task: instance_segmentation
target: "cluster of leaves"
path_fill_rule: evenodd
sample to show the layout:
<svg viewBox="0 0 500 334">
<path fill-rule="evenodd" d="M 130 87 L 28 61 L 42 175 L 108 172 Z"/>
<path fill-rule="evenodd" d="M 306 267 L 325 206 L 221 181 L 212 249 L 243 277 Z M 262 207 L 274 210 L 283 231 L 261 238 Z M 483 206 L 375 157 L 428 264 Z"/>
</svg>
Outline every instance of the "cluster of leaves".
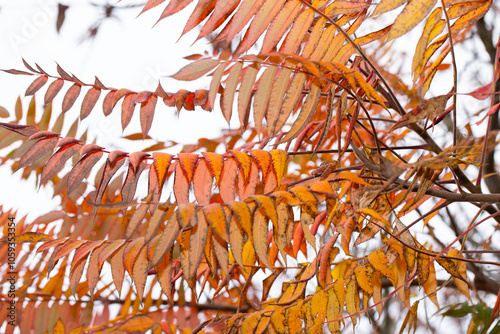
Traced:
<svg viewBox="0 0 500 334">
<path fill-rule="evenodd" d="M 54 196 L 61 197 L 61 210 L 52 211 L 28 224 L 24 217 L 17 221 L 15 242 L 29 245 L 16 248 L 18 272 L 23 272 L 18 298 L 25 310 L 18 321 L 22 331 L 96 332 L 105 331 L 172 333 L 177 331 L 301 333 L 340 332 L 349 320 L 355 327 L 364 316 L 384 315 L 383 305 L 397 295 L 409 312 L 401 328 L 416 326 L 419 301 L 409 300 L 415 285 L 424 288 L 421 297 L 430 299 L 439 310 L 437 291 L 449 283 L 471 301 L 472 284 L 466 267 L 499 263 L 468 258 L 463 245 L 479 225 L 495 216 L 500 194 L 485 194 L 465 176 L 464 169 L 483 160 L 488 136 L 458 143 L 457 139 L 443 150 L 426 131 L 456 111 L 456 84 L 449 94 L 423 99 L 433 80 L 456 43 L 463 41 L 474 25 L 490 8 L 492 1 L 444 1 L 436 8 L 437 0 L 382 1 L 372 10 L 371 2 L 283 0 L 200 0 L 189 18 L 183 34 L 202 24 L 198 39 L 214 35 L 212 42 L 233 42 L 241 35 L 238 44 L 210 58 L 199 55 L 189 56 L 192 62 L 172 76 L 180 80 L 194 80 L 211 73 L 212 79 L 208 90 L 165 92 L 160 84 L 155 92 L 108 88 L 96 78 L 95 84 L 86 84 L 57 66 L 58 77 L 24 63 L 28 71 L 6 70 L 10 73 L 37 76 L 25 93 L 32 96 L 48 82 L 41 121 L 36 123 L 34 97 L 22 126 L 23 110 L 20 99 L 16 107 L 16 121 L 0 124 L 0 148 L 5 148 L 26 136 L 28 140 L 1 161 L 15 160 L 13 169 L 23 169 L 24 178 L 34 171 L 41 185 L 53 184 Z M 109 151 L 94 143 L 86 143 L 86 135 L 75 139 L 78 119 L 65 137 L 60 134 L 65 115 L 73 106 L 83 87 L 89 87 L 81 104 L 80 119 L 86 118 L 95 107 L 103 90 L 108 92 L 102 102 L 105 117 L 121 102 L 121 126 L 126 129 L 139 103 L 142 138 L 148 138 L 159 97 L 168 107 L 213 110 L 218 96 L 223 117 L 230 122 L 235 104 L 242 134 L 229 133 L 209 144 L 202 142 L 187 146 L 178 153 Z M 366 44 L 378 52 L 425 20 L 411 68 L 416 90 L 402 93 L 392 88 L 380 72 L 378 64 L 360 48 Z M 480 208 L 474 220 L 450 243 L 419 241 L 410 228 L 420 222 L 433 233 L 434 219 L 455 202 L 472 202 Z M 405 4 L 393 24 L 353 39 L 362 23 Z M 61 114 L 49 130 L 52 102 L 67 81 L 71 86 L 63 97 Z M 163 9 L 160 20 L 184 9 L 192 0 L 173 0 Z M 433 208 L 405 226 L 403 216 L 429 203 Z M 143 172 L 148 171 L 147 197 L 135 199 Z M 500 308 L 491 308 L 489 323 L 481 316 L 483 329 L 492 326 Z M 247 53 L 263 35 L 263 42 L 257 55 Z M 142 12 L 161 5 L 165 1 L 149 0 Z M 417 146 L 401 146 L 404 138 L 418 138 Z M 15 214 L 2 210 L 2 228 L 7 231 L 7 218 Z M 110 304 L 120 304 L 118 316 L 110 317 Z M 469 94 L 479 99 L 492 85 Z M 87 176 L 101 164 L 93 185 Z M 438 280 L 436 273 L 442 267 L 448 280 Z M 34 267 L 27 262 L 32 255 L 40 256 Z M 104 304 L 102 312 L 93 310 L 95 301 Z M 173 192 L 174 199 L 165 200 L 165 189 Z M 491 214 L 475 222 L 483 210 Z M 400 115 L 396 120 L 388 113 L 391 109 Z M 127 276 L 132 280 L 128 287 L 123 284 Z M 399 101 L 409 99 L 405 108 Z M 72 158 L 72 168 L 64 168 Z M 111 280 L 104 273 L 110 268 Z M 463 247 L 453 245 L 461 239 Z M 1 255 L 8 247 L 0 246 Z"/>
</svg>

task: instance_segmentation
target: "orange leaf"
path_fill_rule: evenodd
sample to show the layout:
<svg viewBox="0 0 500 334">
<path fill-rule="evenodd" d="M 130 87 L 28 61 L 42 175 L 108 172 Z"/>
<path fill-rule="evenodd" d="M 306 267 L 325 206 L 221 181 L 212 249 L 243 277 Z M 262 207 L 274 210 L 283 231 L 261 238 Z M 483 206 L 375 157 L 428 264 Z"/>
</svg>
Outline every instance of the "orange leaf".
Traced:
<svg viewBox="0 0 500 334">
<path fill-rule="evenodd" d="M 269 66 L 264 72 L 261 76 L 259 80 L 257 85 L 257 89 L 255 93 L 253 105 L 254 114 L 255 126 L 257 133 L 260 133 L 263 118 L 264 118 L 271 94 L 272 86 L 275 76 L 277 68 L 276 66 Z"/>
<path fill-rule="evenodd" d="M 248 154 L 240 151 L 234 150 L 229 150 L 230 153 L 235 157 L 239 167 L 243 173 L 245 183 L 247 181 L 250 173 L 251 163 L 251 162 L 250 158 Z"/>
<path fill-rule="evenodd" d="M 241 83 L 238 94 L 238 112 L 240 124 L 245 128 L 245 122 L 247 117 L 247 113 L 250 105 L 250 101 L 253 94 L 253 89 L 257 75 L 259 71 L 259 64 L 254 63 L 244 69 L 244 73 L 241 79 Z M 242 7 L 245 2 L 248 3 L 253 3 L 255 0 L 243 0 Z"/>
<path fill-rule="evenodd" d="M 154 255 L 151 261 L 151 268 L 157 265 L 167 251 L 171 249 L 180 231 L 180 227 L 178 223 L 176 215 L 172 215 L 168 221 L 161 235 L 154 253 Z"/>
<path fill-rule="evenodd" d="M 206 161 L 213 177 L 215 177 L 216 182 L 216 186 L 219 186 L 222 174 L 224 162 L 224 159 L 222 155 L 210 152 L 202 152 L 202 154 Z"/>
<path fill-rule="evenodd" d="M 294 76 L 286 93 L 286 96 L 284 100 L 275 123 L 274 127 L 273 132 L 277 132 L 280 131 L 288 119 L 288 118 L 291 113 L 295 109 L 302 97 L 302 93 L 306 77 L 306 73 L 296 73 Z"/>
<path fill-rule="evenodd" d="M 216 234 L 219 237 L 225 242 L 227 243 L 229 239 L 228 232 L 228 222 L 226 221 L 226 217 L 222 206 L 218 203 L 214 203 L 203 207 L 203 211 L 208 222 L 212 229 Z"/>
<path fill-rule="evenodd" d="M 278 217 L 276 209 L 276 205 L 273 200 L 269 197 L 264 195 L 256 195 L 251 197 L 258 205 L 269 219 L 272 221 L 273 225 L 277 225 L 278 221 Z"/>
<path fill-rule="evenodd" d="M 212 78 L 212 80 L 210 86 L 208 100 L 210 110 L 211 109 L 213 109 L 217 93 L 219 92 L 219 88 L 222 76 L 226 67 L 228 63 L 226 62 L 221 62 L 220 64 L 214 72 Z"/>
<path fill-rule="evenodd" d="M 258 165 L 262 172 L 263 178 L 262 176 L 263 181 L 266 177 L 270 169 L 270 166 L 272 161 L 270 153 L 268 151 L 264 150 L 263 150 L 254 149 L 250 151 L 250 155 L 257 161 L 257 165 Z"/>
<path fill-rule="evenodd" d="M 126 233 L 126 239 L 129 240 L 141 224 L 143 221 L 147 211 L 149 207 L 149 203 L 142 203 L 135 211 L 130 219 L 127 226 Z"/>
<path fill-rule="evenodd" d="M 232 211 L 234 215 L 237 219 L 240 226 L 250 239 L 252 240 L 252 224 L 253 226 L 252 220 L 252 216 L 250 210 L 248 206 L 245 202 L 241 202 L 237 201 L 238 202 L 232 202 L 228 204 Z"/>
<path fill-rule="evenodd" d="M 45 234 L 38 232 L 26 232 L 19 235 L 16 235 L 14 238 L 8 237 L 2 239 L 0 240 L 6 242 L 19 243 L 31 243 L 44 242 L 48 241 L 53 240 L 51 237 Z"/>
<path fill-rule="evenodd" d="M 198 223 L 191 231 L 189 243 L 188 258 L 189 265 L 187 269 L 183 267 L 185 279 L 189 280 L 195 275 L 198 268 L 200 264 L 203 254 L 203 250 L 205 246 L 207 239 L 208 226 L 205 218 L 203 213 L 200 209 L 197 213 Z"/>
<path fill-rule="evenodd" d="M 197 202 L 201 205 L 205 205 L 210 203 L 211 193 L 213 181 L 213 178 L 208 167 L 205 159 L 200 159 L 196 167 L 193 182 L 193 188 L 194 192 Z"/>
<path fill-rule="evenodd" d="M 179 161 L 185 176 L 187 179 L 189 185 L 192 182 L 196 165 L 198 161 L 198 156 L 197 154 L 187 153 L 179 153 L 178 156 Z"/>
<path fill-rule="evenodd" d="M 219 187 L 220 195 L 222 199 L 225 203 L 229 203 L 234 201 L 236 196 L 236 187 L 235 185 L 237 173 L 237 163 L 235 159 L 229 158 L 224 161 L 224 165 L 221 179 Z"/>
<path fill-rule="evenodd" d="M 123 263 L 124 267 L 127 271 L 129 273 L 130 277 L 134 277 L 132 272 L 135 261 L 135 260 L 139 254 L 140 250 L 143 248 L 144 244 L 144 237 L 139 237 L 141 238 L 134 239 L 128 243 L 125 247 L 123 254 Z"/>
<path fill-rule="evenodd" d="M 266 32 L 261 50 L 261 53 L 269 53 L 281 39 L 283 35 L 288 29 L 291 24 L 295 19 L 299 13 L 301 8 L 301 1 L 288 1 L 279 11 L 276 16 L 271 23 Z"/>
<path fill-rule="evenodd" d="M 267 268 L 271 269 L 271 265 L 268 259 L 268 219 L 257 210 L 255 211 L 254 216 L 252 227 L 252 233 L 254 241 L 253 243 L 255 251 L 260 260 Z"/>
<path fill-rule="evenodd" d="M 158 282 L 159 282 L 163 292 L 168 298 L 172 302 L 172 282 L 171 284 L 172 278 L 172 257 L 173 249 L 172 249 L 168 250 L 156 267 L 156 275 Z"/>
<path fill-rule="evenodd" d="M 154 152 L 153 155 L 153 165 L 155 170 L 158 177 L 158 185 L 159 189 L 162 189 L 167 177 L 168 170 L 172 160 L 173 156 L 173 155 L 166 153 L 158 152 Z"/>
<path fill-rule="evenodd" d="M 89 262 L 87 269 L 87 278 L 89 289 L 90 294 L 92 297 L 100 275 L 101 269 L 98 265 L 98 256 L 101 250 L 106 247 L 106 244 L 102 244 L 94 249 L 93 249 L 92 253 L 90 257 Z"/>
<path fill-rule="evenodd" d="M 364 180 L 354 173 L 348 172 L 341 172 L 343 173 L 339 173 L 334 179 L 335 180 L 343 180 L 341 179 L 349 180 L 350 182 L 359 184 L 364 185 L 368 185 Z"/>
<path fill-rule="evenodd" d="M 243 271 L 246 271 L 243 265 L 242 253 L 243 251 L 243 231 L 239 224 L 236 220 L 236 216 L 234 214 L 232 220 L 229 224 L 229 242 L 231 247 L 231 252 L 237 264 L 241 267 Z"/>
<path fill-rule="evenodd" d="M 101 268 L 106 260 L 122 246 L 126 241 L 125 239 L 119 239 L 107 244 L 99 253 L 98 258 L 98 267 Z"/>
<path fill-rule="evenodd" d="M 234 97 L 236 90 L 237 85 L 240 78 L 240 74 L 243 66 L 243 62 L 238 62 L 234 64 L 229 73 L 223 95 L 222 96 L 222 101 L 221 106 L 224 117 L 227 123 L 229 124 L 231 119 L 233 103 Z"/>
<path fill-rule="evenodd" d="M 132 276 L 137 292 L 137 298 L 142 300 L 147 277 L 149 268 L 149 263 L 147 257 L 146 250 L 147 252 L 147 247 L 142 247 L 134 262 L 135 262 L 133 266 L 132 272 Z"/>
<path fill-rule="evenodd" d="M 240 54 L 246 51 L 255 44 L 255 43 L 266 29 L 270 23 L 281 10 L 285 1 L 286 0 L 266 0 L 265 2 L 255 16 L 251 23 L 245 36 L 238 47 L 235 52 L 236 55 Z"/>
<path fill-rule="evenodd" d="M 288 87 L 290 83 L 290 75 L 292 74 L 292 70 L 288 68 L 282 68 L 277 77 L 273 80 L 274 82 L 270 94 L 268 110 L 266 115 L 267 121 L 267 137 L 269 138 L 273 137 L 277 129 L 275 129 L 277 120 L 279 115 L 280 115 L 284 97 Z"/>
<path fill-rule="evenodd" d="M 173 189 L 176 200 L 178 204 L 184 204 L 189 203 L 189 184 L 187 179 L 184 175 L 180 162 L 177 162 L 175 166 L 175 173 Z"/>
</svg>

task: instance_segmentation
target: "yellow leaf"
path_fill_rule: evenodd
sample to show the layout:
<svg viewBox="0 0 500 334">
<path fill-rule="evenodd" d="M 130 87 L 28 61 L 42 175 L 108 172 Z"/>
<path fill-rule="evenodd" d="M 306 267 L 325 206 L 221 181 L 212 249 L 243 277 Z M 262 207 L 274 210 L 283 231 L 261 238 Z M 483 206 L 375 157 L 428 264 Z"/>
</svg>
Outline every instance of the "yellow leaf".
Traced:
<svg viewBox="0 0 500 334">
<path fill-rule="evenodd" d="M 286 317 L 286 331 L 284 332 L 291 333 L 298 333 L 302 332 L 302 321 L 301 316 L 302 302 L 299 302 L 297 305 L 287 309 L 286 312 L 285 319 Z"/>
<path fill-rule="evenodd" d="M 273 169 L 275 173 L 278 187 L 281 185 L 282 178 L 286 171 L 287 167 L 287 153 L 284 151 L 279 149 L 275 149 L 270 151 L 271 156 Z"/>
<path fill-rule="evenodd" d="M 351 320 L 354 328 L 357 323 L 357 315 L 355 315 L 359 310 L 359 298 L 356 281 L 354 277 L 351 277 L 347 285 L 345 294 L 346 302 L 346 310 L 349 315 L 351 315 Z"/>
<path fill-rule="evenodd" d="M 436 25 L 440 20 L 442 16 L 442 8 L 436 8 L 430 15 L 425 25 L 421 36 L 418 42 L 414 55 L 412 65 L 412 69 L 414 81 L 415 82 L 420 74 L 422 69 L 425 64 L 422 64 L 422 58 L 429 41 L 431 41 L 430 36 L 431 32 Z"/>
<path fill-rule="evenodd" d="M 363 264 L 365 265 L 358 265 L 355 270 L 355 276 L 357 281 L 359 285 L 364 291 L 370 295 L 374 293 L 374 287 L 372 278 L 374 271 L 373 267 L 371 266 L 367 263 Z"/>
<path fill-rule="evenodd" d="M 378 4 L 373 13 L 372 16 L 378 15 L 389 11 L 401 6 L 402 5 L 408 2 L 410 0 L 381 0 Z"/>
<path fill-rule="evenodd" d="M 118 330 L 130 332 L 143 332 L 143 333 L 150 329 L 154 324 L 154 320 L 148 316 L 144 315 L 137 315 L 128 319 L 117 328 Z"/>
<path fill-rule="evenodd" d="M 55 325 L 52 332 L 54 334 L 65 334 L 66 332 L 66 331 L 65 327 L 63 323 L 59 318 Z"/>
<path fill-rule="evenodd" d="M 379 249 L 373 251 L 368 255 L 368 259 L 371 265 L 378 271 L 385 276 L 389 278 L 393 284 L 395 279 L 393 271 L 391 270 L 387 267 L 388 261 L 384 253 Z"/>
<path fill-rule="evenodd" d="M 436 4 L 437 0 L 412 0 L 407 4 L 403 10 L 398 16 L 395 21 L 389 33 L 388 41 L 401 36 L 405 34 L 412 29 L 419 23 L 423 20 Z"/>
<path fill-rule="evenodd" d="M 328 326 L 329 330 L 333 333 L 340 333 L 340 320 L 334 321 L 335 320 L 341 318 L 341 312 L 343 305 L 340 304 L 334 289 L 330 289 L 328 292 L 328 301 L 327 316 Z"/>
<path fill-rule="evenodd" d="M 438 309 L 440 308 L 439 305 L 436 294 L 437 286 L 437 282 L 435 270 L 434 263 L 431 263 L 429 267 L 429 273 L 428 278 L 424 284 L 423 285 L 424 290 L 425 292 L 429 297 L 431 301 L 435 304 Z"/>
<path fill-rule="evenodd" d="M 454 277 L 454 282 L 458 289 L 472 302 L 469 291 L 469 285 L 465 282 L 461 280 Z M 463 261 L 455 260 L 451 260 L 454 262 L 458 269 L 458 271 L 465 280 L 467 280 L 466 265 L 467 264 Z M 456 249 L 452 249 L 447 252 L 448 257 L 449 256 L 458 257 L 462 257 L 461 256 L 460 252 Z"/>
</svg>

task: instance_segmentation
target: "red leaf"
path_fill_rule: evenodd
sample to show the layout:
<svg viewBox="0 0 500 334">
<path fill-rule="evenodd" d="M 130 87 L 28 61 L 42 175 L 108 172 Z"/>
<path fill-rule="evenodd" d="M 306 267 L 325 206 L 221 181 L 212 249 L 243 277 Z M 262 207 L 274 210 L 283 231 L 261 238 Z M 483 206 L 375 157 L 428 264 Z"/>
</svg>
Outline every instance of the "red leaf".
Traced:
<svg viewBox="0 0 500 334">
<path fill-rule="evenodd" d="M 122 113 L 121 118 L 122 128 L 123 130 L 127 127 L 130 122 L 131 118 L 132 118 L 135 107 L 135 98 L 137 94 L 136 93 L 132 93 L 127 95 L 126 95 L 122 103 Z"/>
<path fill-rule="evenodd" d="M 83 180 L 88 174 L 94 165 L 99 161 L 103 154 L 102 150 L 93 150 L 81 158 L 74 166 L 68 175 L 67 186 L 67 190 L 68 194 L 77 188 Z"/>
<path fill-rule="evenodd" d="M 490 83 L 475 90 L 471 92 L 466 94 L 467 95 L 469 95 L 477 99 L 482 100 L 483 100 L 491 96 L 492 90 L 493 82 L 490 82 Z"/>
<path fill-rule="evenodd" d="M 80 114 L 80 119 L 82 120 L 86 118 L 94 107 L 98 100 L 101 93 L 101 89 L 94 87 L 92 87 L 86 94 L 82 103 Z"/>
<path fill-rule="evenodd" d="M 18 169 L 22 168 L 26 166 L 30 165 L 47 153 L 53 150 L 56 146 L 59 139 L 53 135 L 49 137 L 45 138 L 39 140 L 24 153 L 19 162 Z"/>
<path fill-rule="evenodd" d="M 120 151 L 112 151 L 108 156 L 104 170 L 102 175 L 96 192 L 95 203 L 100 204 L 105 190 L 111 179 L 120 167 L 124 164 L 127 153 Z"/>
<path fill-rule="evenodd" d="M 73 81 L 73 77 L 70 75 L 65 71 L 61 68 L 59 64 L 57 64 L 57 71 L 62 78 L 69 81 Z"/>
<path fill-rule="evenodd" d="M 153 119 L 155 109 L 157 101 L 157 96 L 155 95 L 151 95 L 145 102 L 141 103 L 140 112 L 140 120 L 143 136 L 147 135 L 151 127 Z"/>
<path fill-rule="evenodd" d="M 165 18 L 178 12 L 184 8 L 191 2 L 194 0 L 171 0 L 169 4 L 164 10 L 158 20 L 159 21 Z"/>
<path fill-rule="evenodd" d="M 26 136 L 30 136 L 39 131 L 38 130 L 35 126 L 28 125 L 24 125 L 5 123 L 0 123 L 0 127 L 2 127 L 10 131 L 15 132 L 21 135 Z"/>
<path fill-rule="evenodd" d="M 70 138 L 64 138 L 59 141 L 58 146 L 60 146 L 59 150 L 48 160 L 42 172 L 41 177 L 40 183 L 42 184 L 50 178 L 61 170 L 64 166 L 67 160 L 77 153 L 80 149 L 79 145 L 80 141 L 76 139 Z"/>
<path fill-rule="evenodd" d="M 75 84 L 68 89 L 63 100 L 62 107 L 62 111 L 65 112 L 69 110 L 71 108 L 78 97 L 80 93 L 81 89 L 81 85 L 75 83 Z"/>
<path fill-rule="evenodd" d="M 129 159 L 130 163 L 129 164 L 127 175 L 125 180 L 121 191 L 122 201 L 126 203 L 130 202 L 134 197 L 138 181 L 141 174 L 147 164 L 145 159 L 149 154 L 142 152 L 135 152 L 130 154 Z"/>
<path fill-rule="evenodd" d="M 146 11 L 151 9 L 159 5 L 165 1 L 166 0 L 148 0 L 146 4 L 143 8 L 141 12 L 140 12 L 138 16 L 145 12 Z"/>
<path fill-rule="evenodd" d="M 117 91 L 115 90 L 113 90 L 109 92 L 104 99 L 103 104 L 103 112 L 105 116 L 107 116 L 111 113 L 113 109 L 116 104 L 115 96 Z"/>
<path fill-rule="evenodd" d="M 34 95 L 48 80 L 48 76 L 46 75 L 42 75 L 33 81 L 27 89 L 25 95 L 27 96 Z"/>
<path fill-rule="evenodd" d="M 45 95 L 44 100 L 44 104 L 46 105 L 50 103 L 60 91 L 64 83 L 64 79 L 58 79 L 56 80 L 50 84 Z"/>
</svg>

